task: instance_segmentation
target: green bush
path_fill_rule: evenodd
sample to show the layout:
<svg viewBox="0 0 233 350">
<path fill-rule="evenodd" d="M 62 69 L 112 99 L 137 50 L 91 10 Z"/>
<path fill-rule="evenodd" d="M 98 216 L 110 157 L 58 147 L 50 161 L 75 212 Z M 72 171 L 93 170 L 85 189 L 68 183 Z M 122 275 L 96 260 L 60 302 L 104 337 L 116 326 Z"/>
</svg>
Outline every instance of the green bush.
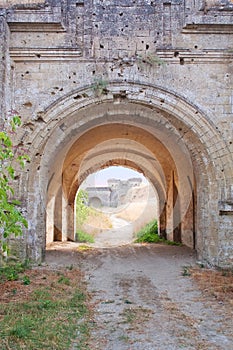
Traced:
<svg viewBox="0 0 233 350">
<path fill-rule="evenodd" d="M 136 234 L 137 238 L 135 241 L 135 243 L 164 243 L 168 245 L 172 245 L 179 246 L 183 244 L 161 238 L 160 237 L 158 234 L 158 224 L 156 219 L 149 223 Z"/>
<path fill-rule="evenodd" d="M 145 242 L 150 243 L 156 243 L 164 241 L 158 235 L 158 225 L 157 220 L 153 220 L 153 221 L 149 223 L 137 233 L 137 238 L 135 242 L 137 243 L 141 243 Z"/>
<path fill-rule="evenodd" d="M 82 231 L 83 230 L 78 230 L 76 233 L 76 241 L 82 243 L 94 243 L 94 240 L 93 236 L 87 233 Z"/>
<path fill-rule="evenodd" d="M 19 263 L 9 264 L 0 268 L 0 281 L 3 282 L 7 280 L 7 281 L 11 281 L 18 280 L 19 278 L 19 274 L 24 272 L 25 270 L 29 268 L 29 264 L 26 260 L 25 263 Z"/>
<path fill-rule="evenodd" d="M 17 179 L 16 170 L 16 163 L 19 163 L 20 167 L 23 169 L 27 161 L 29 161 L 29 157 L 23 153 L 25 151 L 18 145 L 14 145 L 12 140 L 13 139 L 16 128 L 21 125 L 21 121 L 20 117 L 15 115 L 10 119 L 10 127 L 8 124 L 8 130 L 4 131 L 0 131 L 0 247 L 1 251 L 7 254 L 9 253 L 8 239 L 13 236 L 16 237 L 23 234 L 23 228 L 28 228 L 28 224 L 22 213 L 20 206 L 21 203 L 14 196 L 14 190 L 11 182 Z M 10 135 L 14 134 L 11 140 Z M 7 126 L 5 126 L 6 130 Z"/>
</svg>

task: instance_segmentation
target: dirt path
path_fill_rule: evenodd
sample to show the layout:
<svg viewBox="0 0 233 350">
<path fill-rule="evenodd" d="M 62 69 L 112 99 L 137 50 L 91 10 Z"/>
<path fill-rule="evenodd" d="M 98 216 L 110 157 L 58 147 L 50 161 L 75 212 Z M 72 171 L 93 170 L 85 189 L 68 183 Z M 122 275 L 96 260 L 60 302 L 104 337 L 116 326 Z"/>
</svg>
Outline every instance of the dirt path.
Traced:
<svg viewBox="0 0 233 350">
<path fill-rule="evenodd" d="M 117 217 L 113 213 L 110 217 L 113 226 L 112 229 L 103 231 L 103 232 L 98 233 L 95 237 L 95 243 L 91 246 L 104 248 L 128 244 L 132 242 L 133 240 L 133 225 L 127 221 Z"/>
<path fill-rule="evenodd" d="M 47 255 L 47 262 L 51 265 L 78 265 L 85 272 L 89 290 L 93 295 L 93 301 L 95 305 L 95 313 L 91 339 L 89 345 L 90 350 L 176 350 L 180 349 L 193 350 L 233 350 L 233 342 L 232 328 L 233 324 L 232 310 L 227 309 L 226 304 L 211 300 L 205 299 L 190 278 L 182 275 L 183 267 L 195 264 L 195 257 L 192 251 L 184 247 L 177 247 L 161 245 L 130 245 L 122 247 L 107 249 L 95 249 L 88 252 L 81 252 L 65 250 L 63 252 L 54 250 L 49 251 Z"/>
</svg>

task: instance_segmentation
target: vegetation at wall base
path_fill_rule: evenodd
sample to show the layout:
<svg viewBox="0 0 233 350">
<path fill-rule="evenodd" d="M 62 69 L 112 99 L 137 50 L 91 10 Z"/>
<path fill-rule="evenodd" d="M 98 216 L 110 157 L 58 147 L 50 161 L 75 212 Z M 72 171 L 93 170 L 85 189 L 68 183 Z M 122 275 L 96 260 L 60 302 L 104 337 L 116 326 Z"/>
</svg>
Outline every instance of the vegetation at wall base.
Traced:
<svg viewBox="0 0 233 350">
<path fill-rule="evenodd" d="M 140 230 L 137 234 L 137 239 L 134 241 L 137 243 L 146 243 L 144 242 L 151 243 L 157 243 L 161 241 L 161 239 L 158 235 L 158 227 L 157 220 L 153 220 Z"/>
<path fill-rule="evenodd" d="M 19 279 L 19 275 L 23 273 L 25 270 L 29 268 L 29 263 L 26 259 L 26 261 L 22 263 L 8 263 L 3 266 L 0 267 L 0 283 L 7 281 L 14 281 Z M 26 281 L 26 278 L 25 279 Z"/>
<path fill-rule="evenodd" d="M 181 244 L 176 242 L 170 241 L 160 237 L 158 234 L 158 223 L 156 219 L 149 223 L 137 233 L 135 243 L 164 243 L 168 245 L 181 245 Z"/>
<path fill-rule="evenodd" d="M 91 324 L 90 319 L 91 315 L 91 311 L 88 305 L 89 296 L 86 291 L 85 283 L 82 282 L 82 275 L 78 269 L 74 269 L 50 270 L 41 268 L 39 269 L 32 269 L 27 271 L 27 279 L 19 274 L 19 280 L 1 283 L 0 286 L 2 292 L 0 298 L 0 346 L 1 350 L 6 350 L 10 349 L 19 350 L 23 349 L 32 350 L 38 349 L 45 350 L 59 350 L 70 349 L 71 345 L 75 343 L 75 349 L 88 349 L 87 345 Z"/>
<path fill-rule="evenodd" d="M 94 237 L 91 235 L 81 230 L 78 230 L 76 233 L 76 241 L 82 243 L 94 243 Z"/>
</svg>

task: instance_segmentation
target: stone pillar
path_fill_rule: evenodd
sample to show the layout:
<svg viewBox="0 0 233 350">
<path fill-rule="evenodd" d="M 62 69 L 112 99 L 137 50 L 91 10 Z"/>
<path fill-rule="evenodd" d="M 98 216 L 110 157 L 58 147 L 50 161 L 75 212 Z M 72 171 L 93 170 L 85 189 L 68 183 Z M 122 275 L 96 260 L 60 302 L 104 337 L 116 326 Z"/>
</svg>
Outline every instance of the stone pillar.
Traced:
<svg viewBox="0 0 233 350">
<path fill-rule="evenodd" d="M 181 220 L 180 209 L 181 211 L 180 204 L 180 199 L 177 186 L 176 185 L 174 178 L 174 175 L 173 178 L 173 183 L 172 187 L 173 197 L 173 238 L 174 242 L 180 243 L 181 241 Z"/>
<path fill-rule="evenodd" d="M 72 204 L 67 204 L 67 211 L 66 209 L 67 215 L 67 240 L 74 241 L 75 241 L 76 226 L 76 222 L 75 217 L 76 219 L 75 211 L 75 207 L 74 203 Z"/>
<path fill-rule="evenodd" d="M 67 239 L 68 215 L 67 216 L 68 205 L 63 193 L 62 188 L 60 188 L 56 196 L 55 206 L 54 211 L 54 241 L 66 241 Z"/>
<path fill-rule="evenodd" d="M 171 176 L 170 178 L 167 182 L 168 184 L 167 193 L 167 197 L 166 214 L 166 227 L 167 239 L 169 240 L 173 240 L 173 180 Z"/>
<path fill-rule="evenodd" d="M 54 221 L 55 203 L 55 196 L 53 196 L 49 201 L 47 205 L 46 212 L 46 244 L 52 243 L 54 240 Z"/>
<path fill-rule="evenodd" d="M 0 10 L 0 127 L 1 125 L 1 117 L 5 115 L 6 113 L 6 108 L 5 104 L 6 104 L 5 92 L 6 84 L 7 66 L 6 61 L 7 63 L 7 57 L 8 35 L 8 29 L 5 17 L 5 10 Z"/>
<path fill-rule="evenodd" d="M 166 230 L 167 226 L 167 219 L 166 215 L 167 207 L 166 209 L 167 203 L 165 203 L 164 205 L 163 203 L 163 208 L 160 214 L 159 221 L 159 234 L 161 238 L 167 239 L 167 234 Z M 160 207 L 161 209 L 161 204 Z"/>
</svg>

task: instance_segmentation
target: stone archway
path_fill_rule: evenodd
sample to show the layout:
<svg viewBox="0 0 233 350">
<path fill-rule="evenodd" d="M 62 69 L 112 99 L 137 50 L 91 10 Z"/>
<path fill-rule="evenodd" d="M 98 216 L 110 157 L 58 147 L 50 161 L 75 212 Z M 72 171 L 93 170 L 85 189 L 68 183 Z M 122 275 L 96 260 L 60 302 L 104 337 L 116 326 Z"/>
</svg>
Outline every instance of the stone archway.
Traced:
<svg viewBox="0 0 233 350">
<path fill-rule="evenodd" d="M 165 234 L 174 239 L 175 230 L 180 230 L 181 237 L 187 231 L 192 237 L 195 228 L 196 238 L 195 244 L 200 259 L 219 265 L 222 258 L 219 249 L 219 228 L 221 224 L 218 203 L 219 198 L 218 189 L 227 185 L 225 174 L 230 174 L 231 169 L 219 156 L 219 149 L 224 150 L 224 142 L 210 121 L 197 107 L 175 95 L 158 87 L 132 83 L 110 82 L 105 96 L 97 97 L 91 88 L 76 91 L 62 99 L 52 106 L 41 116 L 45 122 L 28 137 L 33 145 L 31 156 L 33 160 L 33 166 L 28 180 L 24 179 L 29 191 L 27 196 L 36 203 L 33 208 L 28 208 L 30 230 L 27 245 L 27 254 L 35 260 L 40 260 L 45 249 L 46 229 L 45 210 L 51 219 L 50 229 L 58 219 L 65 240 L 73 230 L 73 196 L 79 184 L 77 175 L 86 176 L 81 166 L 86 157 L 93 159 L 93 165 L 97 167 L 95 148 L 103 143 L 119 139 L 135 142 L 148 150 L 145 155 L 152 162 L 151 171 L 165 194 L 164 205 L 160 213 L 161 226 Z M 116 158 L 115 153 L 121 152 L 115 143 L 109 154 L 109 161 Z M 131 147 L 125 159 L 131 162 L 132 154 L 137 148 Z M 213 137 L 219 146 L 213 148 Z"/>
</svg>

